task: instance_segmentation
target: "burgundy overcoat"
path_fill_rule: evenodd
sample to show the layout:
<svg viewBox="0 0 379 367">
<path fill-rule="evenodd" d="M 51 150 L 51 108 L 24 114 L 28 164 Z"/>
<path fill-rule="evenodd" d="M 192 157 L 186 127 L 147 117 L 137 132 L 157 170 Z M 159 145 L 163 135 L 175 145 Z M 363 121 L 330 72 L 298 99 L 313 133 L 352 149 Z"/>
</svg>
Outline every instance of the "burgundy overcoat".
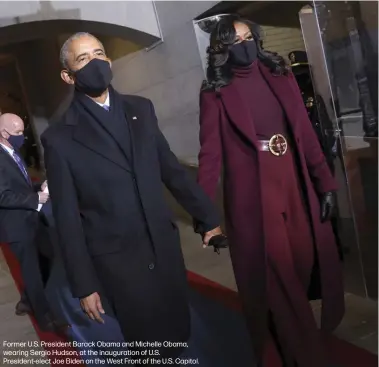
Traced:
<svg viewBox="0 0 379 367">
<path fill-rule="evenodd" d="M 229 238 L 231 255 L 237 284 L 245 314 L 252 329 L 253 342 L 259 351 L 263 346 L 262 336 L 266 331 L 267 310 L 265 281 L 266 275 L 266 259 L 264 231 L 264 205 L 261 201 L 261 187 L 265 184 L 261 180 L 259 156 L 257 150 L 257 139 L 247 106 L 243 104 L 237 90 L 230 85 L 220 89 L 218 96 L 214 91 L 202 91 L 200 97 L 200 144 L 198 182 L 209 196 L 214 200 L 221 171 L 223 168 L 224 204 L 227 234 Z M 344 313 L 344 302 L 342 270 L 331 225 L 320 221 L 320 194 L 338 189 L 335 181 L 329 169 L 319 143 L 309 120 L 296 80 L 292 74 L 285 76 L 275 76 L 260 62 L 259 68 L 285 112 L 294 140 L 295 146 L 291 148 L 298 153 L 300 166 L 298 170 L 305 185 L 305 196 L 308 202 L 309 213 L 313 235 L 319 261 L 323 303 L 321 323 L 324 330 L 333 330 L 340 322 Z"/>
</svg>

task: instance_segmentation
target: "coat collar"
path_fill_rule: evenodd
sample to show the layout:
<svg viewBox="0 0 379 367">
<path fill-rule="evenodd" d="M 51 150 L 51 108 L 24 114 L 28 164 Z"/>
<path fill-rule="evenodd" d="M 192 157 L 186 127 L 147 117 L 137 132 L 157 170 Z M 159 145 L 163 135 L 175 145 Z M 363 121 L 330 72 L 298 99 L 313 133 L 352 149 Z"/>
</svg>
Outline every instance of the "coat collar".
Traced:
<svg viewBox="0 0 379 367">
<path fill-rule="evenodd" d="M 66 125 L 74 126 L 73 139 L 77 142 L 122 168 L 128 171 L 132 171 L 135 165 L 135 161 L 138 156 L 139 151 L 138 147 L 143 145 L 138 143 L 142 139 L 139 121 L 140 112 L 135 108 L 134 104 L 127 100 L 126 96 L 121 96 L 123 99 L 122 103 L 124 112 L 127 120 L 130 134 L 131 148 L 131 160 L 129 163 L 124 154 L 121 154 L 120 150 L 115 143 L 118 137 L 113 137 L 109 134 L 104 134 L 103 128 L 98 124 L 91 120 L 87 114 L 83 112 L 82 106 L 74 100 L 66 114 L 65 121 Z"/>
<path fill-rule="evenodd" d="M 240 94 L 240 91 L 231 84 L 231 85 L 220 89 L 220 93 L 221 97 L 221 101 L 228 116 L 237 129 L 255 146 L 257 146 L 257 140 L 255 131 L 249 106 L 246 105 Z M 291 126 L 292 131 L 296 128 L 297 116 L 297 108 L 295 95 L 291 79 L 292 75 L 286 76 L 276 76 L 271 73 L 269 69 L 260 62 L 257 63 L 264 78 L 281 105 Z"/>
</svg>

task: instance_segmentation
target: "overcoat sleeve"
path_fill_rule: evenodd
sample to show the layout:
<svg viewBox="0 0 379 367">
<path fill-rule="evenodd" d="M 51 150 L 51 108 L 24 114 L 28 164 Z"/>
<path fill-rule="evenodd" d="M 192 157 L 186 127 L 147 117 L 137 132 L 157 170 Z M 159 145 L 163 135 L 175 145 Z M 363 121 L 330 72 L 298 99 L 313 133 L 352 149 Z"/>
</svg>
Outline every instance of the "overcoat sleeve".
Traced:
<svg viewBox="0 0 379 367">
<path fill-rule="evenodd" d="M 89 252 L 88 252 L 85 238 L 82 226 L 75 186 L 68 164 L 65 159 L 58 151 L 55 145 L 43 136 L 41 140 L 44 147 L 44 153 L 49 189 L 60 247 L 61 247 L 66 270 L 69 282 L 73 296 L 77 298 L 85 297 L 95 292 L 99 291 L 98 286 L 98 281 Z"/>
<path fill-rule="evenodd" d="M 158 123 L 153 104 L 149 100 L 151 112 L 154 122 L 154 128 L 158 151 L 162 181 L 178 202 L 194 219 L 198 225 L 197 231 L 202 233 L 212 230 L 220 225 L 220 217 L 214 205 L 201 188 L 180 163 L 175 155 L 171 150 L 167 141 L 159 128 Z"/>
<path fill-rule="evenodd" d="M 200 94 L 200 150 L 198 158 L 199 162 L 199 167 L 197 181 L 209 197 L 214 201 L 216 196 L 217 186 L 220 176 L 222 164 L 222 148 L 220 132 L 220 113 L 217 102 L 215 93 L 211 92 L 203 91 Z"/>
<path fill-rule="evenodd" d="M 294 76 L 290 73 L 289 78 L 289 82 L 294 93 L 301 117 L 299 120 L 301 121 L 300 128 L 302 147 L 308 170 L 314 184 L 316 191 L 321 194 L 331 191 L 336 191 L 338 187 L 336 182 L 327 163 L 326 158 L 322 150 L 316 134 L 308 117 L 306 109 L 304 105 L 298 85 Z"/>
</svg>

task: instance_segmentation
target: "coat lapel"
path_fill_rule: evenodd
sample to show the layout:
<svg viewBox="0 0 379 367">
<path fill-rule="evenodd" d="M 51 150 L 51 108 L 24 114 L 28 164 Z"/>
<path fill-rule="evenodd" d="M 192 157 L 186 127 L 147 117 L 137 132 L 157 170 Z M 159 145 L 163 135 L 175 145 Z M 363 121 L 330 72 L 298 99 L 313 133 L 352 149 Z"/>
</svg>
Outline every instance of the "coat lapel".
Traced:
<svg viewBox="0 0 379 367">
<path fill-rule="evenodd" d="M 29 186 L 31 186 L 31 182 L 27 180 L 27 179 L 21 171 L 17 164 L 9 154 L 10 153 L 6 152 L 0 145 L 0 153 L 4 158 L 4 159 L 8 160 L 9 164 L 22 178 L 27 184 Z"/>
<path fill-rule="evenodd" d="M 220 100 L 229 119 L 233 124 L 238 131 L 251 143 L 255 146 L 257 145 L 257 141 L 256 134 L 249 106 L 246 105 L 243 99 L 240 94 L 240 91 L 231 84 L 231 85 L 220 90 L 221 96 Z"/>
<path fill-rule="evenodd" d="M 107 133 L 104 128 L 94 121 L 92 121 L 85 113 L 81 113 L 79 109 L 75 107 L 75 114 L 74 121 L 68 121 L 68 124 L 76 125 L 75 128 L 73 138 L 78 142 L 95 153 L 100 155 L 104 158 L 124 169 L 130 171 L 131 169 L 126 158 L 122 153 L 118 146 L 121 143 L 114 144 L 113 135 Z"/>
<path fill-rule="evenodd" d="M 274 94 L 281 105 L 290 124 L 292 130 L 296 130 L 296 124 L 299 116 L 298 111 L 299 106 L 297 103 L 297 99 L 295 94 L 293 81 L 291 79 L 293 75 L 285 76 L 279 76 L 273 75 L 269 69 L 260 63 L 259 62 L 259 67 L 262 74 Z"/>
</svg>

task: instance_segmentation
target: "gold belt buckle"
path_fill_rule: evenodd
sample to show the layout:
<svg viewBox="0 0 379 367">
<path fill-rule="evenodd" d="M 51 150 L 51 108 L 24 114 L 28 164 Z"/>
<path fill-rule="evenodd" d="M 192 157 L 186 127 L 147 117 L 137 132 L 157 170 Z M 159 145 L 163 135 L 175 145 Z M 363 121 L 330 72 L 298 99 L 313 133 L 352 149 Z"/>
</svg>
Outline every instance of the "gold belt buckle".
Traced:
<svg viewBox="0 0 379 367">
<path fill-rule="evenodd" d="M 268 146 L 269 150 L 273 155 L 277 156 L 281 156 L 285 154 L 287 152 L 288 146 L 286 138 L 283 135 L 279 134 L 275 134 L 270 138 Z"/>
</svg>

